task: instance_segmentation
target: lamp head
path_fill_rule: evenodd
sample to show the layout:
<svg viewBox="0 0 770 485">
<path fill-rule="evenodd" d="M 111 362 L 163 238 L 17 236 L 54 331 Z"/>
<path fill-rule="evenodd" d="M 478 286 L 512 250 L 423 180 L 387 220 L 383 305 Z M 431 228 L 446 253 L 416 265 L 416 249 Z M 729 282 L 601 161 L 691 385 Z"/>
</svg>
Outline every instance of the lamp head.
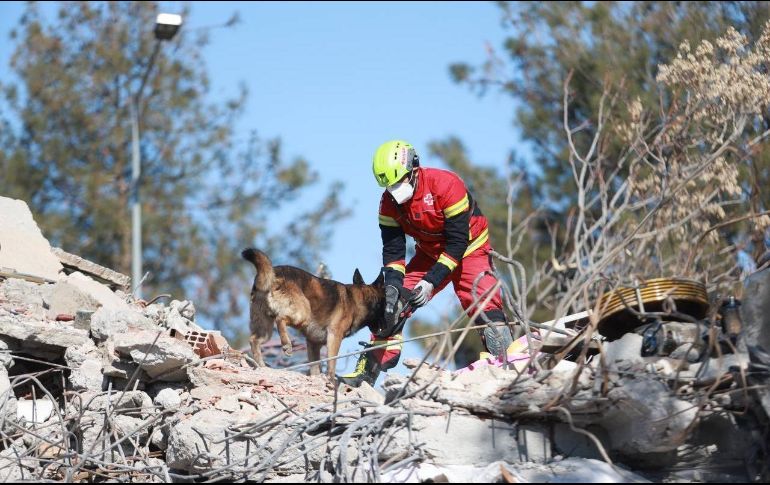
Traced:
<svg viewBox="0 0 770 485">
<path fill-rule="evenodd" d="M 157 16 L 154 32 L 156 39 L 161 40 L 169 40 L 173 38 L 178 31 L 182 23 L 182 19 L 181 15 L 164 13 L 162 13 Z"/>
</svg>

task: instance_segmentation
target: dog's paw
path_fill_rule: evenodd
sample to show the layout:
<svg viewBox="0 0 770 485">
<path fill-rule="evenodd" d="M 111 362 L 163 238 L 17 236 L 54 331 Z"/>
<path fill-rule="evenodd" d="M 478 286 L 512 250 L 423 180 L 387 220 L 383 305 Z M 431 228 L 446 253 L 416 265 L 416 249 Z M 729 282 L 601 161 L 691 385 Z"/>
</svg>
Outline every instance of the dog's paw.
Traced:
<svg viewBox="0 0 770 485">
<path fill-rule="evenodd" d="M 282 348 L 283 352 L 288 356 L 291 356 L 293 352 L 293 346 L 290 344 L 285 344 L 287 345 L 283 345 Z"/>
</svg>

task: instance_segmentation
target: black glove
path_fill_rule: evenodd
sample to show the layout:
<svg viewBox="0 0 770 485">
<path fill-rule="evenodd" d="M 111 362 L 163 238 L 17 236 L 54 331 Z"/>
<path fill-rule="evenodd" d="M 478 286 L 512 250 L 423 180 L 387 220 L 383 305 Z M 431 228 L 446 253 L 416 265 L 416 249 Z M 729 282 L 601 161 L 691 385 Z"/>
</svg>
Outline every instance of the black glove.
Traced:
<svg viewBox="0 0 770 485">
<path fill-rule="evenodd" d="M 399 298 L 400 292 L 398 288 L 389 284 L 385 290 L 385 303 L 384 316 L 387 327 L 389 329 L 393 328 L 397 322 L 398 316 L 402 308 L 401 307 Z"/>
</svg>

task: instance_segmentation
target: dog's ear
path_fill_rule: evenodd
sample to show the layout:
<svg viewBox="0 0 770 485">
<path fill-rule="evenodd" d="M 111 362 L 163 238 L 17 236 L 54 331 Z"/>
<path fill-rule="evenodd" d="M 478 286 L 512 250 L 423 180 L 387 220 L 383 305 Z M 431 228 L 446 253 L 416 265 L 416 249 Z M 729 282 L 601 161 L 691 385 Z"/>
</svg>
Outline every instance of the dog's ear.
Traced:
<svg viewBox="0 0 770 485">
<path fill-rule="evenodd" d="M 365 282 L 358 268 L 356 268 L 353 275 L 353 284 L 365 284 Z"/>
<path fill-rule="evenodd" d="M 372 286 L 380 287 L 384 287 L 384 274 L 381 270 L 377 278 L 372 284 Z"/>
</svg>

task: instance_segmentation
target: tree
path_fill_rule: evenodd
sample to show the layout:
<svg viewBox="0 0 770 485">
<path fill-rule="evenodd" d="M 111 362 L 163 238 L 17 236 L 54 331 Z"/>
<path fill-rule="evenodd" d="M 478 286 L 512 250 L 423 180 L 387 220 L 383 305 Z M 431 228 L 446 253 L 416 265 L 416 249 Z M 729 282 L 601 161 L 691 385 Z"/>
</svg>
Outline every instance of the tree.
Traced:
<svg viewBox="0 0 770 485">
<path fill-rule="evenodd" d="M 444 140 L 434 141 L 428 146 L 431 154 L 438 157 L 453 171 L 460 175 L 489 222 L 491 245 L 498 251 L 506 253 L 509 247 L 527 262 L 527 267 L 533 270 L 547 258 L 550 253 L 548 245 L 551 235 L 553 216 L 550 211 L 533 206 L 534 180 L 524 169 L 519 160 L 512 153 L 505 170 L 492 166 L 482 166 L 471 161 L 461 140 L 453 135 Z M 485 351 L 480 339 L 473 336 L 464 340 L 454 357 L 456 367 L 463 367 L 477 359 L 480 352 Z M 436 332 L 437 325 L 418 319 L 410 324 L 411 332 L 417 336 Z M 526 233 L 512 234 L 508 231 L 509 223 L 513 227 L 519 226 L 526 218 L 530 221 Z M 547 309 L 543 308 L 535 315 L 536 319 L 546 320 L 551 318 Z M 497 272 L 510 287 L 511 282 L 507 271 Z M 517 204 L 506 204 L 507 199 L 515 197 Z M 451 318 L 437 324 L 444 327 L 450 323 Z M 451 335 L 453 343 L 459 338 L 459 332 Z M 466 317 L 458 326 L 463 328 L 468 322 Z"/>
<path fill-rule="evenodd" d="M 679 55 L 682 42 L 714 41 L 733 27 L 746 38 L 735 44 L 744 50 L 761 38 L 763 26 L 770 16 L 770 6 L 762 2 L 499 2 L 504 28 L 511 32 L 500 55 L 492 49 L 488 59 L 480 64 L 457 63 L 450 66 L 451 77 L 482 95 L 490 89 L 499 89 L 518 100 L 515 121 L 535 151 L 534 168 L 523 166 L 529 173 L 527 191 L 510 206 L 514 219 L 517 234 L 535 234 L 535 250 L 526 242 L 508 254 L 524 264 L 512 270 L 509 282 L 519 285 L 526 319 L 545 309 L 553 317 L 585 308 L 585 295 L 599 295 L 594 281 L 629 284 L 631 275 L 651 277 L 675 272 L 705 280 L 711 288 L 729 286 L 740 274 L 733 259 L 723 257 L 726 252 L 751 251 L 756 261 L 766 249 L 766 219 L 761 216 L 770 203 L 770 195 L 763 190 L 770 177 L 770 157 L 765 139 L 770 124 L 766 104 L 759 103 L 761 117 L 747 116 L 745 125 L 730 118 L 731 124 L 740 128 L 735 138 L 722 139 L 707 122 L 680 123 L 675 117 L 697 112 L 680 93 L 701 94 L 708 90 L 659 75 Z M 468 161 L 458 139 L 434 143 L 437 152 L 449 165 L 485 178 L 495 174 Z M 721 60 L 731 54 L 723 49 L 714 60 L 700 52 L 699 59 L 710 62 L 712 81 L 720 79 Z M 485 208 L 493 225 L 501 229 L 501 211 L 491 199 Z M 757 66 L 744 61 L 747 71 L 759 76 L 768 69 L 764 59 Z M 546 217 L 526 219 L 526 214 L 531 207 L 545 208 Z M 608 205 L 609 193 L 629 198 Z M 504 207 L 498 188 L 496 197 L 498 207 Z M 545 242 L 551 251 L 536 249 Z M 546 230 L 533 231 L 535 222 Z M 676 136 L 661 143 L 661 136 Z M 732 99 L 724 106 L 736 107 Z"/>
<path fill-rule="evenodd" d="M 564 214 L 564 208 L 575 202 L 576 193 L 572 186 L 572 175 L 566 164 L 571 150 L 563 134 L 562 85 L 568 73 L 573 73 L 570 85 L 571 100 L 566 115 L 568 125 L 579 129 L 572 140 L 579 151 L 586 151 L 596 132 L 595 117 L 605 87 L 622 90 L 628 100 L 638 99 L 642 106 L 660 105 L 663 94 L 657 81 L 658 65 L 674 57 L 681 42 L 685 40 L 695 43 L 705 40 L 712 41 L 732 26 L 752 41 L 758 39 L 763 25 L 770 17 L 770 5 L 763 2 L 499 2 L 503 25 L 511 34 L 503 44 L 504 58 L 495 53 L 478 66 L 460 62 L 449 67 L 454 79 L 482 93 L 491 88 L 498 88 L 520 101 L 515 118 L 524 138 L 534 146 L 535 162 L 543 175 L 537 179 L 536 205 L 542 203 Z M 741 162 L 740 179 L 756 213 L 770 206 L 770 195 L 762 189 L 770 178 L 770 154 L 764 144 Z M 625 140 L 618 134 L 604 139 L 607 158 L 603 163 L 613 164 L 625 146 Z M 764 234 L 753 230 L 747 237 L 752 241 L 755 258 L 765 251 Z M 748 125 L 743 134 L 744 141 L 756 137 L 764 128 L 759 125 Z M 770 118 L 765 115 L 763 126 L 770 126 Z"/>
<path fill-rule="evenodd" d="M 234 123 L 242 113 L 247 94 L 245 87 L 233 98 L 221 103 L 208 102 L 209 80 L 201 54 L 208 35 L 183 30 L 159 51 L 152 70 L 147 67 L 155 45 L 152 30 L 158 9 L 155 2 L 68 2 L 60 4 L 55 21 L 48 23 L 34 3 L 28 6 L 11 38 L 17 43 L 10 67 L 20 81 L 2 86 L 7 108 L 0 148 L 0 193 L 28 201 L 53 244 L 128 274 L 130 266 L 131 222 L 129 207 L 131 167 L 129 104 L 146 74 L 148 79 L 139 105 L 142 161 L 143 241 L 145 268 L 152 275 L 144 286 L 146 294 L 170 293 L 176 297 L 192 296 L 215 327 L 236 335 L 236 326 L 245 327 L 245 319 L 227 320 L 243 313 L 252 275 L 249 266 L 238 259 L 243 245 L 257 244 L 276 257 L 291 257 L 294 264 L 313 268 L 334 222 L 347 213 L 337 200 L 338 184 L 331 187 L 321 203 L 283 228 L 275 214 L 318 179 L 305 159 L 284 160 L 280 140 L 263 140 L 253 131 L 246 143 L 235 141 Z"/>
</svg>

